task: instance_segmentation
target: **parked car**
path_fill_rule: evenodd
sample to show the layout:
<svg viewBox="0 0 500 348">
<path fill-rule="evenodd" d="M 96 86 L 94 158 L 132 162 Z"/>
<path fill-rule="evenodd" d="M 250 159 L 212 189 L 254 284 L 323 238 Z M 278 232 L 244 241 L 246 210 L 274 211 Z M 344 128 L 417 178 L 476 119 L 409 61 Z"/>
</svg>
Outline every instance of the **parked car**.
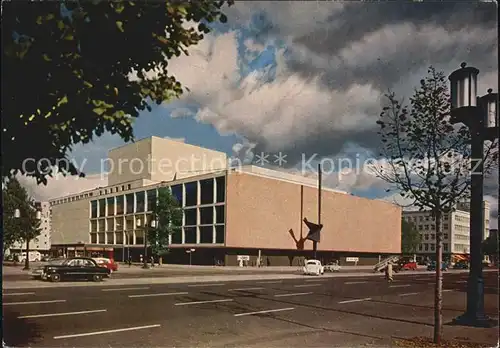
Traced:
<svg viewBox="0 0 500 348">
<path fill-rule="evenodd" d="M 29 254 L 29 261 L 32 262 L 37 262 L 41 261 L 42 257 L 41 253 L 38 251 L 30 251 Z M 22 252 L 19 257 L 19 262 L 24 263 L 26 259 L 26 252 Z"/>
<path fill-rule="evenodd" d="M 453 265 L 453 269 L 468 269 L 469 267 L 468 263 L 463 261 L 459 261 L 461 262 L 457 262 Z"/>
<path fill-rule="evenodd" d="M 427 269 L 429 271 L 435 271 L 436 269 L 436 262 L 434 261 L 432 261 L 428 264 Z M 442 262 L 441 265 L 441 270 L 443 271 L 447 271 L 448 269 L 448 264 L 446 262 Z"/>
<path fill-rule="evenodd" d="M 416 262 L 403 262 L 398 265 L 398 269 L 399 271 L 404 270 L 417 270 L 418 267 Z"/>
<path fill-rule="evenodd" d="M 67 259 L 52 259 L 51 261 L 50 259 L 48 265 L 42 266 L 37 267 L 33 269 L 31 273 L 31 277 L 35 279 L 41 279 L 42 277 L 45 266 L 61 265 Z"/>
<path fill-rule="evenodd" d="M 93 258 L 99 266 L 106 268 L 110 271 L 110 275 L 112 272 L 116 272 L 118 269 L 118 262 L 117 264 L 114 260 L 107 258 L 100 257 L 98 258 Z"/>
<path fill-rule="evenodd" d="M 324 271 L 327 272 L 339 272 L 341 268 L 338 262 L 331 262 L 324 266 Z"/>
<path fill-rule="evenodd" d="M 79 257 L 64 260 L 61 264 L 50 264 L 43 267 L 41 278 L 44 280 L 49 280 L 53 282 L 57 282 L 61 280 L 84 280 L 102 281 L 103 277 L 109 276 L 109 269 L 99 266 L 96 261 L 90 258 Z"/>
<path fill-rule="evenodd" d="M 314 259 L 310 260 L 307 260 L 303 269 L 304 274 L 307 275 L 320 275 L 324 274 L 324 268 L 319 260 L 315 260 Z"/>
</svg>

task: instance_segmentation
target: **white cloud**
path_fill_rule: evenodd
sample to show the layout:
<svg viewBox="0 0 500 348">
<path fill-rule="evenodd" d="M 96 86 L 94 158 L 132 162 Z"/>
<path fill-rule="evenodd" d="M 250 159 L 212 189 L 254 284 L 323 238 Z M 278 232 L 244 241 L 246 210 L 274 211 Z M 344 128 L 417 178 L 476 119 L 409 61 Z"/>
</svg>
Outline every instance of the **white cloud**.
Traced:
<svg viewBox="0 0 500 348">
<path fill-rule="evenodd" d="M 194 115 L 194 114 L 190 109 L 186 108 L 177 108 L 173 110 L 172 110 L 170 114 L 170 115 L 172 118 L 176 118 L 189 117 Z"/>
<path fill-rule="evenodd" d="M 30 196 L 37 200 L 44 201 L 55 198 L 77 193 L 84 191 L 107 186 L 107 178 L 105 175 L 97 174 L 89 175 L 85 178 L 81 178 L 77 176 L 65 176 L 58 174 L 52 178 L 48 178 L 48 182 L 47 185 L 37 185 L 35 179 L 24 176 L 19 176 L 17 177 L 19 181 L 27 190 Z"/>
</svg>

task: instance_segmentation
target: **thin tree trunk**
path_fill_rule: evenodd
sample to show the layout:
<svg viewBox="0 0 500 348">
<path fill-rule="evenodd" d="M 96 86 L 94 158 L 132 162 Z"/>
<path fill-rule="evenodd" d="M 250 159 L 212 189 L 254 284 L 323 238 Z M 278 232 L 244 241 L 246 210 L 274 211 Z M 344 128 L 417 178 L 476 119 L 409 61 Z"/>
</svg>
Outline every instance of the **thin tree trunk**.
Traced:
<svg viewBox="0 0 500 348">
<path fill-rule="evenodd" d="M 29 269 L 29 257 L 30 249 L 29 245 L 30 243 L 30 239 L 28 238 L 26 238 L 26 254 L 25 265 L 24 269 L 27 270 Z"/>
<path fill-rule="evenodd" d="M 434 343 L 439 344 L 441 343 L 442 331 L 442 287 L 443 281 L 441 265 L 442 265 L 442 244 L 441 221 L 442 214 L 438 210 L 435 215 L 436 225 L 436 274 L 435 295 L 434 318 Z"/>
</svg>

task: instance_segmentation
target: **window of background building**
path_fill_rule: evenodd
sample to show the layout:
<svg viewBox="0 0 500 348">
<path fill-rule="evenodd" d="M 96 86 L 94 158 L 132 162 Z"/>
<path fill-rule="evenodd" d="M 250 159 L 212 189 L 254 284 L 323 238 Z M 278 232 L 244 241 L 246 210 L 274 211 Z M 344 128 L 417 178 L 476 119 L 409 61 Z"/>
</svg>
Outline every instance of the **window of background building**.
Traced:
<svg viewBox="0 0 500 348">
<path fill-rule="evenodd" d="M 197 215 L 196 208 L 191 208 L 193 209 L 184 209 L 184 225 L 187 226 L 193 226 L 197 225 Z"/>
<path fill-rule="evenodd" d="M 172 186 L 171 187 L 171 191 L 173 196 L 177 201 L 180 207 L 181 206 L 182 208 L 183 204 L 183 186 L 181 185 L 174 185 Z"/>
<path fill-rule="evenodd" d="M 217 193 L 216 198 L 216 202 L 219 203 L 225 202 L 225 177 L 223 176 L 221 177 L 217 177 L 216 180 L 216 191 Z"/>
<path fill-rule="evenodd" d="M 421 215 L 419 218 L 420 221 L 423 221 L 423 217 Z"/>
<path fill-rule="evenodd" d="M 419 230 L 423 230 L 423 225 L 420 225 L 418 226 Z"/>
<path fill-rule="evenodd" d="M 134 241 L 133 239 L 134 237 L 133 231 L 129 230 L 131 231 L 125 231 L 124 233 L 125 243 L 128 245 L 133 245 Z"/>
<path fill-rule="evenodd" d="M 213 226 L 204 226 L 200 227 L 200 243 L 205 243 L 203 244 L 209 243 L 213 243 Z"/>
<path fill-rule="evenodd" d="M 116 213 L 117 215 L 121 215 L 124 214 L 124 196 L 122 195 L 118 195 L 120 196 L 116 196 Z"/>
<path fill-rule="evenodd" d="M 449 218 L 448 215 L 444 215 L 444 220 L 447 221 L 448 221 Z"/>
<path fill-rule="evenodd" d="M 135 244 L 138 245 L 143 245 L 144 243 L 144 233 L 142 229 L 140 229 L 135 231 Z"/>
<path fill-rule="evenodd" d="M 105 199 L 100 199 L 99 202 L 99 217 L 104 217 L 105 215 L 105 210 L 106 212 L 105 207 L 106 209 L 105 200 Z"/>
<path fill-rule="evenodd" d="M 424 246 L 424 250 L 427 251 L 429 250 L 429 247 L 427 243 L 425 243 Z"/>
<path fill-rule="evenodd" d="M 123 231 L 124 229 L 124 221 L 123 217 L 117 217 L 115 220 L 115 230 L 119 231 Z"/>
<path fill-rule="evenodd" d="M 136 215 L 135 218 L 134 224 L 135 228 L 142 229 L 143 229 L 145 225 L 144 216 L 142 215 Z"/>
<path fill-rule="evenodd" d="M 115 227 L 114 224 L 114 219 L 112 218 L 108 218 L 107 221 L 107 231 L 114 231 Z"/>
<path fill-rule="evenodd" d="M 130 214 L 134 212 L 134 194 L 128 194 L 124 197 L 126 197 L 126 214 Z"/>
<path fill-rule="evenodd" d="M 447 252 L 448 250 L 448 244 L 446 243 L 444 244 L 443 245 L 443 251 Z"/>
<path fill-rule="evenodd" d="M 94 200 L 92 201 L 91 202 L 91 218 L 97 218 L 98 213 L 97 202 L 98 201 Z"/>
<path fill-rule="evenodd" d="M 91 233 L 90 238 L 91 236 L 90 241 L 90 243 L 93 244 L 97 244 L 97 233 Z"/>
<path fill-rule="evenodd" d="M 210 207 L 206 207 L 200 208 L 200 225 L 210 225 L 214 224 L 213 208 L 211 205 Z"/>
<path fill-rule="evenodd" d="M 185 201 L 186 199 L 185 205 L 188 206 L 196 206 L 197 204 L 197 192 L 198 194 L 197 182 L 191 182 L 185 184 Z"/>
<path fill-rule="evenodd" d="M 225 226 L 223 225 L 217 225 L 215 226 L 216 238 L 216 243 L 222 244 L 223 242 L 224 244 L 224 240 Z"/>
<path fill-rule="evenodd" d="M 144 212 L 145 210 L 145 193 L 144 191 L 140 191 L 135 193 L 136 197 L 136 212 Z"/>
<path fill-rule="evenodd" d="M 432 224 L 431 227 L 432 230 L 436 230 L 434 229 L 436 228 L 434 224 Z"/>
<path fill-rule="evenodd" d="M 153 211 L 157 201 L 157 194 L 156 189 L 152 189 L 147 191 L 147 208 L 146 208 L 148 212 Z"/>
<path fill-rule="evenodd" d="M 429 225 L 425 225 L 425 230 L 429 230 Z"/>
<path fill-rule="evenodd" d="M 91 220 L 91 232 L 97 232 L 97 220 Z"/>
<path fill-rule="evenodd" d="M 184 227 L 184 235 L 185 243 L 188 244 L 195 244 L 197 240 L 196 235 L 196 227 Z"/>
<path fill-rule="evenodd" d="M 126 224 L 125 226 L 126 230 L 130 231 L 134 229 L 134 217 L 132 216 L 127 216 L 126 219 Z"/>
<path fill-rule="evenodd" d="M 104 232 L 105 230 L 105 219 L 99 219 L 98 222 L 98 232 Z"/>
<path fill-rule="evenodd" d="M 106 234 L 107 240 L 106 244 L 114 244 L 114 234 L 115 236 L 114 232 L 107 232 Z"/>
<path fill-rule="evenodd" d="M 101 233 L 100 231 L 98 234 L 98 239 L 97 243 L 100 244 L 105 244 L 105 233 L 103 232 Z"/>
<path fill-rule="evenodd" d="M 215 207 L 216 217 L 216 222 L 217 224 L 226 222 L 225 221 L 225 211 L 224 206 L 217 206 Z"/>
<path fill-rule="evenodd" d="M 424 235 L 425 240 L 428 240 L 429 239 L 429 235 L 427 234 Z"/>
<path fill-rule="evenodd" d="M 107 199 L 107 214 L 108 216 L 112 216 L 114 215 L 115 205 L 115 201 L 114 197 L 110 197 L 108 198 Z"/>
<path fill-rule="evenodd" d="M 435 244 L 430 244 L 430 247 L 431 251 L 435 251 Z"/>
<path fill-rule="evenodd" d="M 435 234 L 431 234 L 431 240 L 435 240 Z"/>
<path fill-rule="evenodd" d="M 423 247 L 421 243 L 418 247 L 418 250 L 421 251 L 422 251 Z"/>
<path fill-rule="evenodd" d="M 214 182 L 213 177 L 209 179 L 201 180 L 200 183 L 200 193 L 201 197 L 200 198 L 201 204 L 213 204 L 214 202 Z"/>
<path fill-rule="evenodd" d="M 444 239 L 448 239 L 448 233 L 444 233 L 443 236 Z"/>
<path fill-rule="evenodd" d="M 123 232 L 115 232 L 115 244 L 123 244 L 124 239 L 123 238 Z"/>
<path fill-rule="evenodd" d="M 182 244 L 182 229 L 174 229 L 171 235 L 171 240 L 172 244 Z"/>
<path fill-rule="evenodd" d="M 443 229 L 447 230 L 449 226 L 448 225 L 446 222 L 444 225 L 443 223 Z"/>
</svg>

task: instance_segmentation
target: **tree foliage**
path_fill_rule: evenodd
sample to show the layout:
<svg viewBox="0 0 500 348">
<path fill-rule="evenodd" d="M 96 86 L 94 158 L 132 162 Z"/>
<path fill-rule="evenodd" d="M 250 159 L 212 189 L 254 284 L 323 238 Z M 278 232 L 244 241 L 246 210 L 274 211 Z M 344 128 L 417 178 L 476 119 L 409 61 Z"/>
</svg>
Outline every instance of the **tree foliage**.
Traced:
<svg viewBox="0 0 500 348">
<path fill-rule="evenodd" d="M 2 191 L 3 195 L 3 235 L 4 251 L 11 247 L 14 243 L 30 241 L 40 235 L 40 222 L 36 217 L 36 209 L 33 201 L 29 196 L 25 188 L 21 185 L 17 179 L 11 178 L 5 185 Z M 15 218 L 15 212 L 18 208 L 20 212 L 20 218 Z"/>
<path fill-rule="evenodd" d="M 418 247 L 422 240 L 422 237 L 413 223 L 402 219 L 402 223 L 401 228 L 402 232 L 401 241 L 401 250 L 403 254 L 412 254 L 417 253 Z"/>
<path fill-rule="evenodd" d="M 151 245 L 153 254 L 158 256 L 167 251 L 169 244 L 169 236 L 175 233 L 181 233 L 182 219 L 182 211 L 178 202 L 167 187 L 163 187 L 158 189 L 158 195 L 156 204 L 153 209 L 153 219 L 155 222 L 156 226 L 149 230 L 148 237 L 149 244 Z"/>
<path fill-rule="evenodd" d="M 117 134 L 125 141 L 133 140 L 132 122 L 145 109 L 150 110 L 150 101 L 159 104 L 181 95 L 184 87 L 168 72 L 168 59 L 188 53 L 188 48 L 203 39 L 203 34 L 210 32 L 207 23 L 228 20 L 221 10 L 225 3 L 231 5 L 234 1 L 106 1 L 102 0 L 76 1 L 55 1 L 6 1 L 2 3 L 2 79 L 5 87 L 2 91 L 3 147 L 3 178 L 19 172 L 33 176 L 40 182 L 46 183 L 47 175 L 55 165 L 64 173 L 84 175 L 65 157 L 74 144 L 85 144 L 106 132 Z M 190 23 L 198 26 L 189 28 Z"/>
</svg>

